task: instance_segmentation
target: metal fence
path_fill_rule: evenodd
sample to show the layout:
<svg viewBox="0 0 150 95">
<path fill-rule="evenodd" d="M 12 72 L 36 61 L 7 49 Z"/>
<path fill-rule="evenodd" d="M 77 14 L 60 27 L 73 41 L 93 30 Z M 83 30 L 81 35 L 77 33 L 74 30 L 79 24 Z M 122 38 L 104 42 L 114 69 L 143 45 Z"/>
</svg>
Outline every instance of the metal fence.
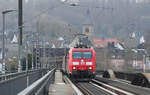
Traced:
<svg viewBox="0 0 150 95">
<path fill-rule="evenodd" d="M 14 73 L 10 73 L 5 75 L 1 75 L 0 77 L 0 81 L 2 81 L 10 79 L 16 77 L 20 75 L 25 74 L 28 72 L 29 73 L 37 71 L 38 70 L 29 70 L 27 71 L 18 72 Z"/>
<path fill-rule="evenodd" d="M 54 69 L 50 71 L 41 78 L 33 83 L 33 84 L 28 87 L 19 93 L 17 94 L 20 95 L 48 95 L 48 90 L 50 85 L 53 81 L 54 77 L 54 73 L 55 69 Z"/>
<path fill-rule="evenodd" d="M 42 69 L 38 70 L 35 70 L 27 71 L 19 73 L 10 74 L 5 76 L 1 76 L 0 79 L 1 79 L 0 84 L 0 94 L 3 95 L 15 95 L 27 87 L 40 78 L 46 73 L 47 73 L 47 69 Z"/>
</svg>

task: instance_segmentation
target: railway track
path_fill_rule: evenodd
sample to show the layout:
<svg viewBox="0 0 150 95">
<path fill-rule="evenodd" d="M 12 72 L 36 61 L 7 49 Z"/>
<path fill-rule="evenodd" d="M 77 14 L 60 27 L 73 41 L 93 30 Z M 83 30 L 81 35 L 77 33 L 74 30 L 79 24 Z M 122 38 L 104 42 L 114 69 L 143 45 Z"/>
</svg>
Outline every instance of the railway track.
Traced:
<svg viewBox="0 0 150 95">
<path fill-rule="evenodd" d="M 94 82 L 94 81 L 98 84 L 102 86 L 104 86 L 104 88 L 114 87 L 112 88 L 115 89 L 122 89 L 120 90 L 125 91 L 129 93 L 131 94 L 129 94 L 122 94 L 124 95 L 128 95 L 132 94 L 135 95 L 150 95 L 150 89 L 149 88 L 145 88 L 137 86 L 132 85 L 130 84 L 117 81 L 109 79 L 97 77 L 96 76 L 95 80 L 91 80 Z"/>
<path fill-rule="evenodd" d="M 134 94 L 129 92 L 121 89 L 119 88 L 117 88 L 113 86 L 109 85 L 105 83 L 103 83 L 99 81 L 93 79 L 92 82 L 93 82 L 108 90 L 113 92 L 117 94 L 118 95 L 136 95 Z"/>
<path fill-rule="evenodd" d="M 81 90 L 84 95 L 118 95 L 116 94 L 101 87 L 91 82 L 87 83 L 89 82 L 79 82 L 81 83 L 77 83 L 76 86 Z"/>
<path fill-rule="evenodd" d="M 64 80 L 66 84 L 67 83 L 71 84 L 73 89 L 74 89 L 75 93 L 74 95 L 117 95 L 119 94 L 115 94 L 115 93 L 104 88 L 92 82 L 79 82 L 72 80 L 71 81 L 68 77 L 64 76 Z"/>
<path fill-rule="evenodd" d="M 94 79 L 88 82 L 79 82 L 71 80 L 68 78 L 69 81 L 72 81 L 71 84 L 75 85 L 73 86 L 77 88 L 74 88 L 79 90 L 74 92 L 77 92 L 77 94 L 74 95 L 149 95 L 150 95 L 150 90 L 148 89 L 139 88 L 132 86 L 132 89 L 130 85 L 129 87 L 127 83 L 122 83 L 115 81 L 110 80 L 102 78 Z M 79 94 L 78 93 L 79 91 L 81 93 Z"/>
<path fill-rule="evenodd" d="M 82 94 L 78 94 L 79 91 L 76 91 L 78 93 L 75 95 L 135 95 L 135 94 L 128 92 L 118 88 L 114 87 L 98 81 L 93 79 L 94 80 L 92 80 L 88 82 L 79 82 L 72 80 L 71 81 L 68 77 L 68 79 L 70 82 L 72 84 L 78 88 L 78 90 L 80 90 Z"/>
<path fill-rule="evenodd" d="M 121 88 L 109 85 L 106 83 L 101 82 L 97 80 L 93 80 L 95 79 L 91 80 L 90 82 L 73 82 L 84 95 L 146 95 L 144 94 L 136 94 L 131 92 L 127 90 L 121 89 Z M 149 95 L 148 93 L 147 95 Z"/>
</svg>

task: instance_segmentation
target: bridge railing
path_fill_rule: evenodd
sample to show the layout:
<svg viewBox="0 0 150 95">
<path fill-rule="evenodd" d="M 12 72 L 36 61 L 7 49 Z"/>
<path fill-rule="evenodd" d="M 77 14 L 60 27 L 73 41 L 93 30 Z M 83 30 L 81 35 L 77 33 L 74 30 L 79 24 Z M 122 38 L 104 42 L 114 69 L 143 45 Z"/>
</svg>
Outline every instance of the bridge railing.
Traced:
<svg viewBox="0 0 150 95">
<path fill-rule="evenodd" d="M 31 85 L 16 95 L 48 95 L 48 89 L 50 84 L 54 78 L 54 73 L 55 69 L 53 69 L 50 71 L 38 80 L 36 81 Z"/>
<path fill-rule="evenodd" d="M 10 73 L 5 75 L 1 75 L 0 77 L 0 81 L 6 80 L 16 77 L 20 75 L 25 74 L 28 72 L 29 73 L 34 72 L 39 69 L 34 69 L 36 70 L 23 71 L 22 72 Z"/>
<path fill-rule="evenodd" d="M 1 95 L 15 95 L 27 87 L 40 78 L 45 74 L 47 73 L 48 69 L 36 69 L 38 70 L 34 70 L 26 71 L 18 73 L 10 74 L 5 76 L 1 76 L 0 79 L 1 77 L 0 81 L 1 79 L 0 84 L 0 91 Z"/>
</svg>

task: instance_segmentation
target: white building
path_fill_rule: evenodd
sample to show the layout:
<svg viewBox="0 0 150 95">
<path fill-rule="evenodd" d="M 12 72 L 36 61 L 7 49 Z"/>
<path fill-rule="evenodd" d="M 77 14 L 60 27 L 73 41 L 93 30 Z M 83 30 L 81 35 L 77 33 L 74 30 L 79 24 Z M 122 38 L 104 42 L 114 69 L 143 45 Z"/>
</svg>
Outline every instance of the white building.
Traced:
<svg viewBox="0 0 150 95">
<path fill-rule="evenodd" d="M 11 42 L 11 43 L 15 44 L 18 43 L 18 40 L 16 35 L 15 34 Z"/>
</svg>

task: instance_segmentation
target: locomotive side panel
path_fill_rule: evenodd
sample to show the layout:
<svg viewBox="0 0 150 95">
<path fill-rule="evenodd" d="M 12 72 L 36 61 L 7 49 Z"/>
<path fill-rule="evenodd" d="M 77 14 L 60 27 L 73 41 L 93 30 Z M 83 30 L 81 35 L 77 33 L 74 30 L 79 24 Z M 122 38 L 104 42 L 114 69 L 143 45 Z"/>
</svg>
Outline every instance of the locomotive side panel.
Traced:
<svg viewBox="0 0 150 95">
<path fill-rule="evenodd" d="M 65 66 L 65 55 L 63 58 L 62 69 L 62 70 L 64 73 L 66 69 Z"/>
</svg>

